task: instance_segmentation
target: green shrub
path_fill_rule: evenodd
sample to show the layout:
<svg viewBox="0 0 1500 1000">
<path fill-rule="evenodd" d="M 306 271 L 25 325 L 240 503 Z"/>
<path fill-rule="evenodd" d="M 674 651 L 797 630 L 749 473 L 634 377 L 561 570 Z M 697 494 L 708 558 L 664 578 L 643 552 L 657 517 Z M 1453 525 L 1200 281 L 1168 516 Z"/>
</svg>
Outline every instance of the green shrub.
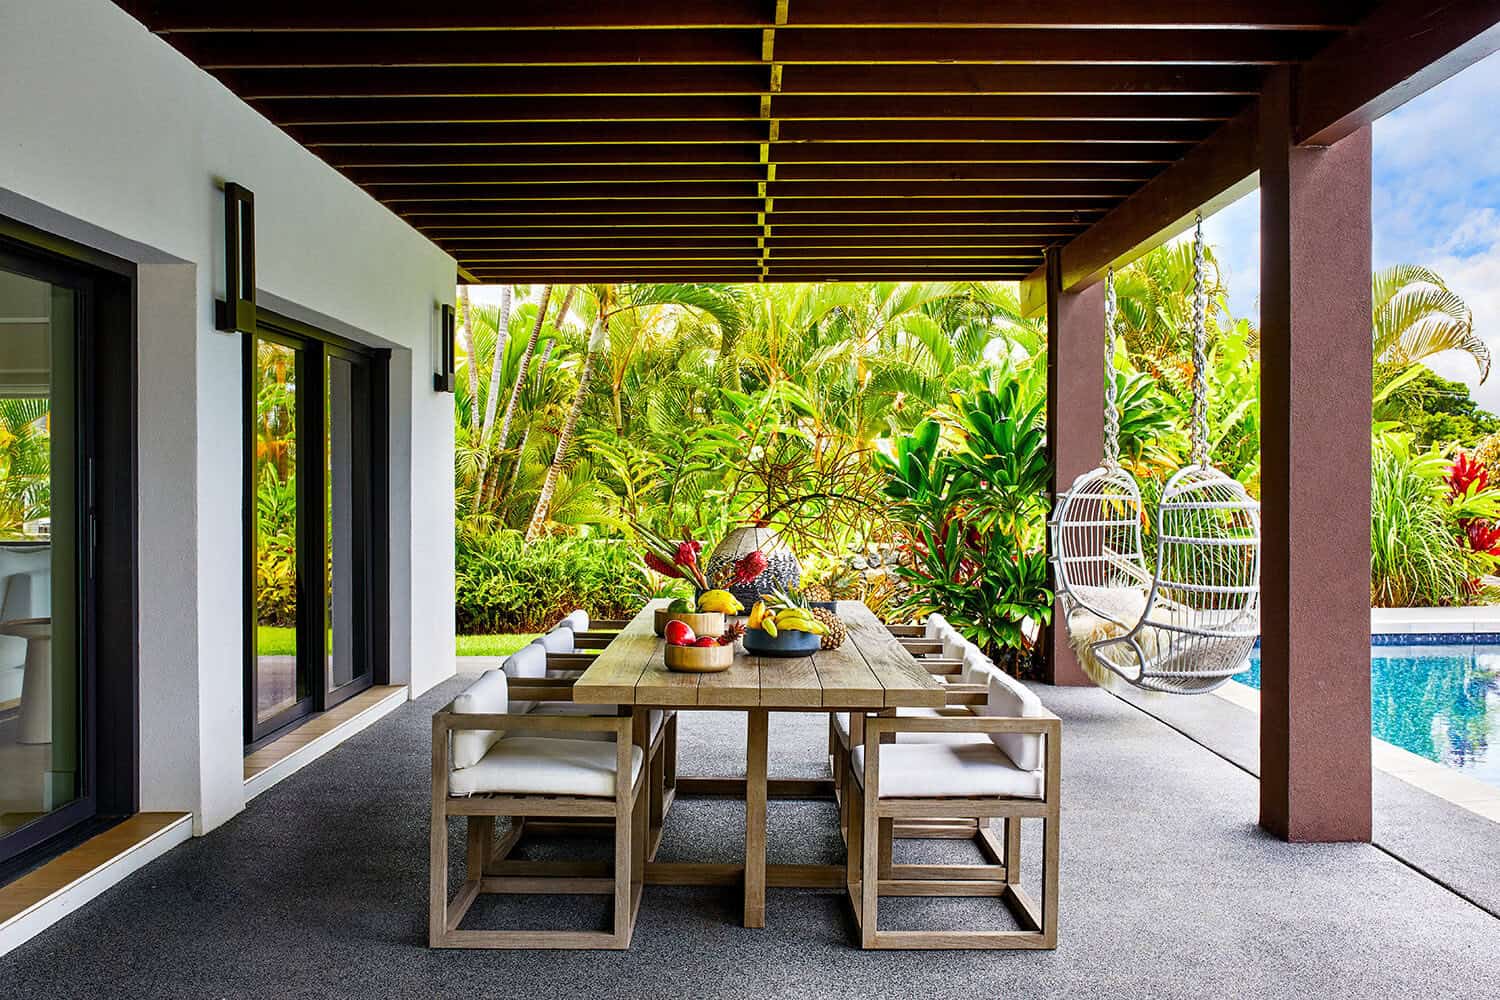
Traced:
<svg viewBox="0 0 1500 1000">
<path fill-rule="evenodd" d="M 624 541 L 569 537 L 545 538 L 526 543 L 519 531 L 460 528 L 456 541 L 456 624 L 460 634 L 486 634 L 546 631 L 574 608 L 583 608 L 594 618 L 631 617 L 651 595 L 651 585 L 638 553 Z"/>
<path fill-rule="evenodd" d="M 1439 453 L 1414 451 L 1407 436 L 1391 434 L 1378 438 L 1372 451 L 1371 540 L 1371 603 L 1378 607 L 1441 606 L 1465 603 L 1467 585 L 1479 568 L 1473 556 L 1461 546 L 1452 505 L 1448 501 L 1445 481 L 1446 461 Z"/>
</svg>

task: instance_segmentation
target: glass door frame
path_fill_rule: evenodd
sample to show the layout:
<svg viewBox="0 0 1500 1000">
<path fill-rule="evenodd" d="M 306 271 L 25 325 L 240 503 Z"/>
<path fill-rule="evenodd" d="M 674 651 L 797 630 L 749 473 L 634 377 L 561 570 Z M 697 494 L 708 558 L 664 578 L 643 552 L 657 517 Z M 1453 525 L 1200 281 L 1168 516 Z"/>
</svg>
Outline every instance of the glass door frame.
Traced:
<svg viewBox="0 0 1500 1000">
<path fill-rule="evenodd" d="M 136 438 L 135 269 L 127 262 L 71 243 L 0 217 L 0 268 L 73 291 L 75 298 L 73 336 L 74 504 L 77 622 L 72 644 L 78 663 L 79 765 L 77 797 L 0 839 L 0 862 L 49 850 L 48 843 L 66 831 L 97 817 L 129 815 L 138 808 L 138 658 Z"/>
<path fill-rule="evenodd" d="M 388 678 L 389 513 L 389 351 L 369 348 L 263 308 L 257 308 L 257 334 L 245 336 L 244 365 L 245 602 L 244 743 L 250 749 Z M 255 483 L 256 344 L 259 339 L 296 349 L 298 382 L 296 403 L 297 455 L 297 684 L 308 693 L 270 719 L 258 721 L 256 596 L 255 591 L 256 524 Z M 351 465 L 356 479 L 369 485 L 362 511 L 355 513 L 356 525 L 363 521 L 364 591 L 360 596 L 364 623 L 356 643 L 364 649 L 364 669 L 349 682 L 335 688 L 328 656 L 325 504 L 327 500 L 327 376 L 330 356 L 368 368 L 370 389 L 366 417 L 370 448 Z"/>
</svg>

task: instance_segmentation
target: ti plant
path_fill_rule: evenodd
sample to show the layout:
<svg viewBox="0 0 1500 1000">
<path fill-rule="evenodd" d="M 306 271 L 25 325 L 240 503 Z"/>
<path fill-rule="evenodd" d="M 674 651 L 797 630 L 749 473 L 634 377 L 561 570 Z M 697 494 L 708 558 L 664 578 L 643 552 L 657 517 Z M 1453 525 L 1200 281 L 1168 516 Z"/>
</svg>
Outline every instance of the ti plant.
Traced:
<svg viewBox="0 0 1500 1000">
<path fill-rule="evenodd" d="M 943 425 L 929 418 L 894 443 L 894 455 L 876 459 L 886 476 L 885 494 L 894 502 L 893 515 L 905 524 L 911 539 L 906 561 L 896 570 L 913 589 L 902 610 L 918 615 L 938 610 L 964 634 L 1014 673 L 1025 674 L 1035 667 L 1035 647 L 1024 631 L 1025 622 L 1050 623 L 1052 599 L 1044 541 L 1051 471 L 1042 428 L 1042 404 L 1024 402 L 1016 385 L 995 389 L 980 385 L 959 400 L 944 419 L 956 444 L 944 445 Z"/>
</svg>

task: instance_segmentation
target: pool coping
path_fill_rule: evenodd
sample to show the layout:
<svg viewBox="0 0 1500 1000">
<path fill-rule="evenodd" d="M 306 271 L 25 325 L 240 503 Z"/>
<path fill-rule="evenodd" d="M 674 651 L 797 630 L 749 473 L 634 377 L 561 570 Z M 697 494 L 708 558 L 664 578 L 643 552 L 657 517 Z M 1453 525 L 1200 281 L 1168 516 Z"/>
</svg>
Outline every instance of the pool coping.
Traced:
<svg viewBox="0 0 1500 1000">
<path fill-rule="evenodd" d="M 1486 819 L 1500 824 L 1500 790 L 1476 779 L 1372 736 L 1372 765 L 1384 773 Z M 1260 691 L 1231 679 L 1212 693 L 1232 704 L 1258 715 L 1260 711 Z M 1439 610 L 1469 610 L 1465 609 L 1434 609 Z"/>
</svg>

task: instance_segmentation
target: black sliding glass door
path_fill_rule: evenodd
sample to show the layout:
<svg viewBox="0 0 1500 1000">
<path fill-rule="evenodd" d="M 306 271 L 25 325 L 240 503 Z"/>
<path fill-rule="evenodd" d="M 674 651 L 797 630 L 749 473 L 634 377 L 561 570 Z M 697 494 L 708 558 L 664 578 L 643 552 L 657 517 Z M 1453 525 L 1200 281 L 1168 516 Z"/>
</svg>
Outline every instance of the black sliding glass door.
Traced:
<svg viewBox="0 0 1500 1000">
<path fill-rule="evenodd" d="M 379 665 L 375 610 L 385 581 L 381 527 L 384 507 L 383 448 L 385 363 L 382 354 L 361 350 L 289 321 L 262 317 L 258 334 L 247 338 L 247 636 L 245 742 L 251 745 L 372 685 Z"/>
</svg>

